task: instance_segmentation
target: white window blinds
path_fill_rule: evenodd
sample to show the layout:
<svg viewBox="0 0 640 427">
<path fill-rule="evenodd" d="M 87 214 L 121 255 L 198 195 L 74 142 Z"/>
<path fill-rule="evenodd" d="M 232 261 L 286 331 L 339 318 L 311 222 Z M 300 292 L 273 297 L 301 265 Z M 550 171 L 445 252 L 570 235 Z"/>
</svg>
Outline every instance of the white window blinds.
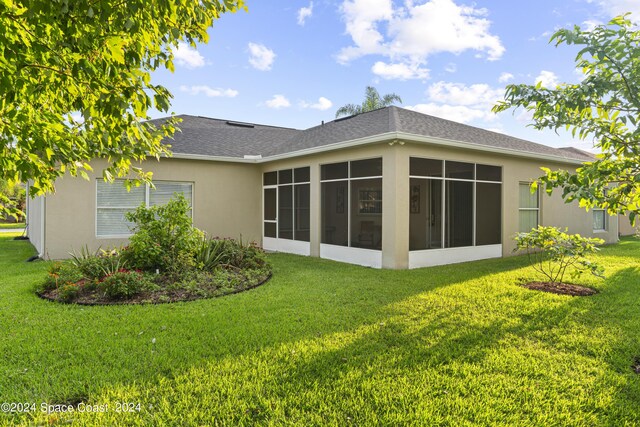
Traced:
<svg viewBox="0 0 640 427">
<path fill-rule="evenodd" d="M 122 181 L 117 181 L 112 184 L 107 183 L 102 180 L 97 180 L 97 223 L 96 232 L 98 236 L 116 236 L 129 235 L 132 224 L 125 217 L 125 212 L 130 212 L 145 202 L 145 193 L 146 191 L 144 186 L 134 187 L 128 192 Z"/>
<path fill-rule="evenodd" d="M 538 189 L 533 193 L 531 193 L 530 184 L 526 183 L 520 183 L 519 188 L 519 232 L 528 232 L 532 229 L 538 227 L 539 223 L 539 194 Z"/>
<path fill-rule="evenodd" d="M 192 183 L 168 182 L 157 182 L 153 184 L 157 187 L 154 189 L 150 188 L 149 193 L 149 206 L 163 205 L 168 203 L 173 198 L 175 193 L 182 194 L 191 206 L 192 204 Z"/>
<path fill-rule="evenodd" d="M 117 180 L 111 184 L 98 179 L 97 184 L 96 223 L 96 236 L 101 237 L 125 237 L 131 235 L 132 223 L 126 220 L 125 213 L 133 211 L 142 204 L 149 206 L 163 205 L 169 202 L 175 193 L 183 194 L 186 200 L 192 205 L 193 193 L 193 183 L 154 181 L 156 189 L 152 189 L 147 186 L 132 187 L 129 193 L 121 180 Z"/>
</svg>

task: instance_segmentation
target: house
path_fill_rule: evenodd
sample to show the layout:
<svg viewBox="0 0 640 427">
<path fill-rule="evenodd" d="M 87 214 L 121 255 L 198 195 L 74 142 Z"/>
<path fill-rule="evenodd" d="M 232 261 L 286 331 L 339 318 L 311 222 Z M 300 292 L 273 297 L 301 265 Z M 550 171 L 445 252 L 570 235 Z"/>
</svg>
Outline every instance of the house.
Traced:
<svg viewBox="0 0 640 427">
<path fill-rule="evenodd" d="M 92 163 L 95 172 L 89 181 L 65 176 L 56 182 L 57 193 L 28 202 L 28 234 L 42 258 L 66 258 L 69 252 L 86 244 L 91 248 L 125 245 L 129 229 L 123 214 L 142 204 L 152 205 L 166 202 L 177 191 L 191 201 L 194 224 L 212 236 L 242 237 L 260 242 L 265 249 L 319 257 L 379 268 L 404 269 L 512 255 L 514 247 L 513 235 L 541 224 L 568 228 L 571 233 L 600 237 L 610 244 L 618 240 L 618 218 L 600 210 L 585 211 L 575 203 L 565 204 L 557 190 L 552 196 L 530 192 L 529 184 L 541 175 L 540 167 L 573 170 L 594 157 L 574 148 L 558 149 L 396 107 L 388 107 L 301 130 L 184 115 L 172 144 L 173 157 L 146 161 L 144 168 L 152 172 L 156 189 L 138 187 L 127 193 L 123 186 L 107 184 L 100 178 L 105 163 L 99 159 Z"/>
</svg>

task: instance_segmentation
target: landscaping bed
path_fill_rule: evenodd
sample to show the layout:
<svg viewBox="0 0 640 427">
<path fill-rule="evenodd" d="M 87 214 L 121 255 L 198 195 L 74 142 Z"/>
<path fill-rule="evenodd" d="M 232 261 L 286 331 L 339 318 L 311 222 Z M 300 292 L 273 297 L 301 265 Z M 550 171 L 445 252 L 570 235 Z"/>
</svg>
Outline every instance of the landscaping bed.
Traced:
<svg viewBox="0 0 640 427">
<path fill-rule="evenodd" d="M 86 247 L 74 253 L 69 261 L 55 263 L 50 267 L 46 279 L 37 287 L 36 292 L 40 297 L 54 301 L 87 305 L 162 303 L 217 297 L 247 290 L 265 283 L 271 277 L 271 267 L 263 250 L 254 243 L 243 243 L 242 240 L 210 238 L 192 225 L 189 213 L 190 207 L 182 196 L 165 205 L 148 208 L 141 205 L 135 212 L 126 213 L 126 218 L 134 224 L 130 244 L 122 248 L 92 251 Z"/>
<path fill-rule="evenodd" d="M 145 304 L 154 304 L 196 300 L 206 298 L 212 298 L 236 293 L 252 289 L 265 283 L 270 279 L 271 273 L 267 270 L 260 270 L 244 272 L 227 271 L 221 270 L 213 274 L 199 274 L 186 281 L 172 281 L 164 276 L 148 279 L 147 287 L 127 298 L 114 298 L 107 295 L 99 280 L 92 281 L 84 278 L 70 286 L 77 289 L 72 298 L 68 296 L 68 284 L 56 288 L 39 290 L 37 294 L 42 298 L 53 301 L 73 303 L 81 305 Z M 145 282 L 146 278 L 140 281 Z"/>
<path fill-rule="evenodd" d="M 525 288 L 563 295 L 578 296 L 589 296 L 598 293 L 594 289 L 579 285 L 563 283 L 543 282 L 530 282 L 523 285 Z"/>
</svg>

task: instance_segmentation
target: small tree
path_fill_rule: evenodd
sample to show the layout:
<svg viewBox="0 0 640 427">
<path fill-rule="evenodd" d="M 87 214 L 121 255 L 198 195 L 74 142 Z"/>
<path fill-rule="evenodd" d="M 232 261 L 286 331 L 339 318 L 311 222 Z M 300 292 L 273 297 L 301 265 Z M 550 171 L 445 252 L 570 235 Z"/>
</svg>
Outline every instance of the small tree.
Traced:
<svg viewBox="0 0 640 427">
<path fill-rule="evenodd" d="M 517 246 L 516 250 L 526 250 L 531 266 L 538 272 L 545 276 L 552 283 L 562 283 L 568 267 L 572 267 L 570 274 L 573 278 L 580 276 L 583 272 L 587 271 L 598 277 L 603 277 L 603 268 L 596 263 L 588 260 L 587 255 L 594 254 L 599 250 L 596 245 L 605 243 L 602 239 L 582 237 L 578 234 L 568 234 L 555 227 L 540 226 L 526 233 L 518 233 L 515 239 Z"/>
<path fill-rule="evenodd" d="M 593 138 L 594 145 L 601 153 L 594 161 L 586 162 L 575 171 L 543 169 L 546 175 L 540 178 L 549 194 L 554 188 L 562 188 L 562 196 L 567 201 L 578 200 L 581 206 L 586 208 L 599 207 L 607 209 L 610 214 L 628 213 L 632 223 L 640 213 L 640 131 L 640 32 L 626 14 L 613 19 L 607 24 L 584 30 L 577 26 L 572 29 L 559 29 L 551 38 L 550 42 L 556 45 L 575 45 L 579 50 L 575 59 L 576 68 L 584 74 L 584 79 L 575 84 L 562 84 L 554 88 L 546 88 L 541 85 L 512 84 L 507 86 L 504 100 L 500 102 L 493 108 L 494 113 L 522 107 L 532 113 L 533 127 L 537 129 L 565 129 L 581 139 Z"/>
</svg>

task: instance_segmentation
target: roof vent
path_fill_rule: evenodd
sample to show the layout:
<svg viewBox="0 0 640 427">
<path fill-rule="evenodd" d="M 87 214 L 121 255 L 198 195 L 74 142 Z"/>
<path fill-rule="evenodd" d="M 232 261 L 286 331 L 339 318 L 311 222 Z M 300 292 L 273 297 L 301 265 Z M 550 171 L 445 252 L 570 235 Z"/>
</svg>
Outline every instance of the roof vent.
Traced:
<svg viewBox="0 0 640 427">
<path fill-rule="evenodd" d="M 247 128 L 255 128 L 255 125 L 253 124 L 240 122 L 230 121 L 226 121 L 226 124 L 232 126 Z"/>
<path fill-rule="evenodd" d="M 262 159 L 262 156 L 260 155 L 244 155 L 244 159 L 249 160 L 258 160 Z"/>
</svg>

